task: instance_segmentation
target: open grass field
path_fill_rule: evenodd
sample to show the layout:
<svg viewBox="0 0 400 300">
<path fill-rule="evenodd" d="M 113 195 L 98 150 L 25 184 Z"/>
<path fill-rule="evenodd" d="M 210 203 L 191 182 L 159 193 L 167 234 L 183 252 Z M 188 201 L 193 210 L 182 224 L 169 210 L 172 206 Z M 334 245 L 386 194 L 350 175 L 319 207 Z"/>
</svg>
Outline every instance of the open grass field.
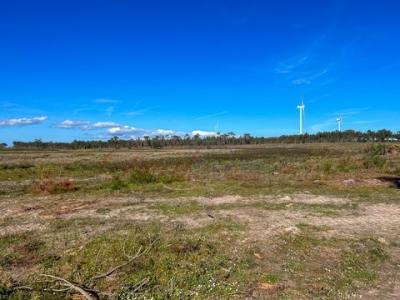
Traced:
<svg viewBox="0 0 400 300">
<path fill-rule="evenodd" d="M 360 144 L 341 144 L 271 145 L 217 149 L 204 149 L 53 151 L 21 151 L 5 150 L 0 153 L 0 299 L 360 299 L 400 299 L 400 144 Z"/>
</svg>

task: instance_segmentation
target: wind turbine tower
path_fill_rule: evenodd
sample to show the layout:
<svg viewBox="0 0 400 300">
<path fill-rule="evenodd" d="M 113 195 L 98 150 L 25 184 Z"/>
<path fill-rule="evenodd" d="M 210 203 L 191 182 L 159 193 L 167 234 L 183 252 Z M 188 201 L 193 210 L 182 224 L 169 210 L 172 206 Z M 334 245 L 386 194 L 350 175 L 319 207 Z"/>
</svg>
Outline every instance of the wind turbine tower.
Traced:
<svg viewBox="0 0 400 300">
<path fill-rule="evenodd" d="M 304 111 L 305 107 L 303 99 L 302 98 L 302 102 L 300 106 L 299 104 L 297 107 L 298 110 L 299 108 L 299 132 L 301 136 L 303 133 L 303 119 Z"/>
<path fill-rule="evenodd" d="M 342 117 L 339 117 L 336 119 L 337 123 L 337 129 L 340 133 L 341 129 L 342 121 Z"/>
</svg>

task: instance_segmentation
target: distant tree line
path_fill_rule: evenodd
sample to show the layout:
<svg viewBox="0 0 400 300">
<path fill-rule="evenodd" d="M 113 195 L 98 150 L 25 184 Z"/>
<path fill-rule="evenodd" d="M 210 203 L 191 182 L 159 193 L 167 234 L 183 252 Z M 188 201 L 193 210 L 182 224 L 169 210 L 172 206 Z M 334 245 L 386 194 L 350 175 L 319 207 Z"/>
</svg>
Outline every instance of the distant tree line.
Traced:
<svg viewBox="0 0 400 300">
<path fill-rule="evenodd" d="M 312 143 L 335 142 L 389 142 L 400 141 L 400 132 L 394 132 L 384 129 L 376 131 L 370 131 L 363 132 L 351 130 L 344 131 L 320 132 L 315 134 L 293 135 L 284 135 L 277 137 L 254 137 L 249 134 L 235 135 L 233 132 L 206 137 L 185 135 L 186 136 L 173 136 L 163 137 L 159 136 L 153 137 L 146 137 L 139 139 L 121 139 L 114 137 L 106 141 L 102 140 L 90 140 L 86 141 L 80 140 L 75 140 L 71 142 L 45 142 L 41 140 L 36 140 L 29 142 L 13 141 L 13 149 L 39 149 L 43 150 L 50 149 L 86 149 L 119 148 L 152 148 L 175 147 L 204 147 L 234 145 L 243 145 L 277 143 Z M 6 145 L 2 144 L 3 149 Z"/>
</svg>

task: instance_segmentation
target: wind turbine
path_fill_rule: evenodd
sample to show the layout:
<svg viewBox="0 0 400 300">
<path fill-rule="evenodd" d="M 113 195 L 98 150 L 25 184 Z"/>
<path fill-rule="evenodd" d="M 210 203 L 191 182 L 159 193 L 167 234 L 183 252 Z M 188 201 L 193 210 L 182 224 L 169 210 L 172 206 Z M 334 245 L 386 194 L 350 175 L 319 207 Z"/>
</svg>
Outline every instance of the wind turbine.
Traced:
<svg viewBox="0 0 400 300">
<path fill-rule="evenodd" d="M 301 136 L 303 133 L 303 116 L 305 107 L 304 102 L 304 100 L 302 96 L 302 101 L 301 105 L 299 105 L 298 104 L 297 109 L 299 109 L 299 132 Z"/>
<path fill-rule="evenodd" d="M 337 123 L 337 129 L 340 133 L 341 129 L 342 121 L 342 117 L 340 116 L 336 119 Z"/>
</svg>

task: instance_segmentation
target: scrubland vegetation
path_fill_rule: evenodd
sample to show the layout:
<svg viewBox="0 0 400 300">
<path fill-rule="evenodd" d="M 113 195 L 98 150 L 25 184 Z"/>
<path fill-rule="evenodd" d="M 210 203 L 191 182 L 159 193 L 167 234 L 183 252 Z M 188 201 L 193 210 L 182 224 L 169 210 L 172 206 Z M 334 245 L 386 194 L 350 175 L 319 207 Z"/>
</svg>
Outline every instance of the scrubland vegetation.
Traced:
<svg viewBox="0 0 400 300">
<path fill-rule="evenodd" d="M 183 136 L 176 135 L 170 136 L 145 136 L 144 138 L 132 139 L 120 139 L 116 136 L 106 141 L 102 140 L 93 140 L 87 141 L 79 140 L 75 140 L 71 142 L 45 142 L 41 140 L 37 140 L 29 142 L 14 141 L 12 147 L 16 149 L 30 150 L 34 149 L 38 150 L 65 149 L 108 149 L 125 148 L 134 149 L 153 148 L 158 149 L 166 147 L 206 147 L 230 145 L 251 145 L 274 144 L 303 143 L 321 143 L 354 142 L 389 142 L 400 141 L 400 132 L 394 132 L 384 129 L 376 131 L 371 131 L 363 132 L 351 130 L 341 131 L 321 132 L 314 134 L 290 135 L 284 135 L 277 137 L 256 137 L 249 134 L 237 135 L 233 132 L 221 133 L 205 137 L 187 134 Z M 0 149 L 5 148 L 7 144 L 0 144 Z"/>
<path fill-rule="evenodd" d="M 276 144 L 204 149 L 169 149 L 45 150 L 2 150 L 0 164 L 0 299 L 54 299 L 79 297 L 83 299 L 236 299 L 305 299 L 316 298 L 331 299 L 360 297 L 378 299 L 400 297 L 399 271 L 400 247 L 400 145 L 396 143 L 321 143 L 317 144 Z"/>
</svg>

